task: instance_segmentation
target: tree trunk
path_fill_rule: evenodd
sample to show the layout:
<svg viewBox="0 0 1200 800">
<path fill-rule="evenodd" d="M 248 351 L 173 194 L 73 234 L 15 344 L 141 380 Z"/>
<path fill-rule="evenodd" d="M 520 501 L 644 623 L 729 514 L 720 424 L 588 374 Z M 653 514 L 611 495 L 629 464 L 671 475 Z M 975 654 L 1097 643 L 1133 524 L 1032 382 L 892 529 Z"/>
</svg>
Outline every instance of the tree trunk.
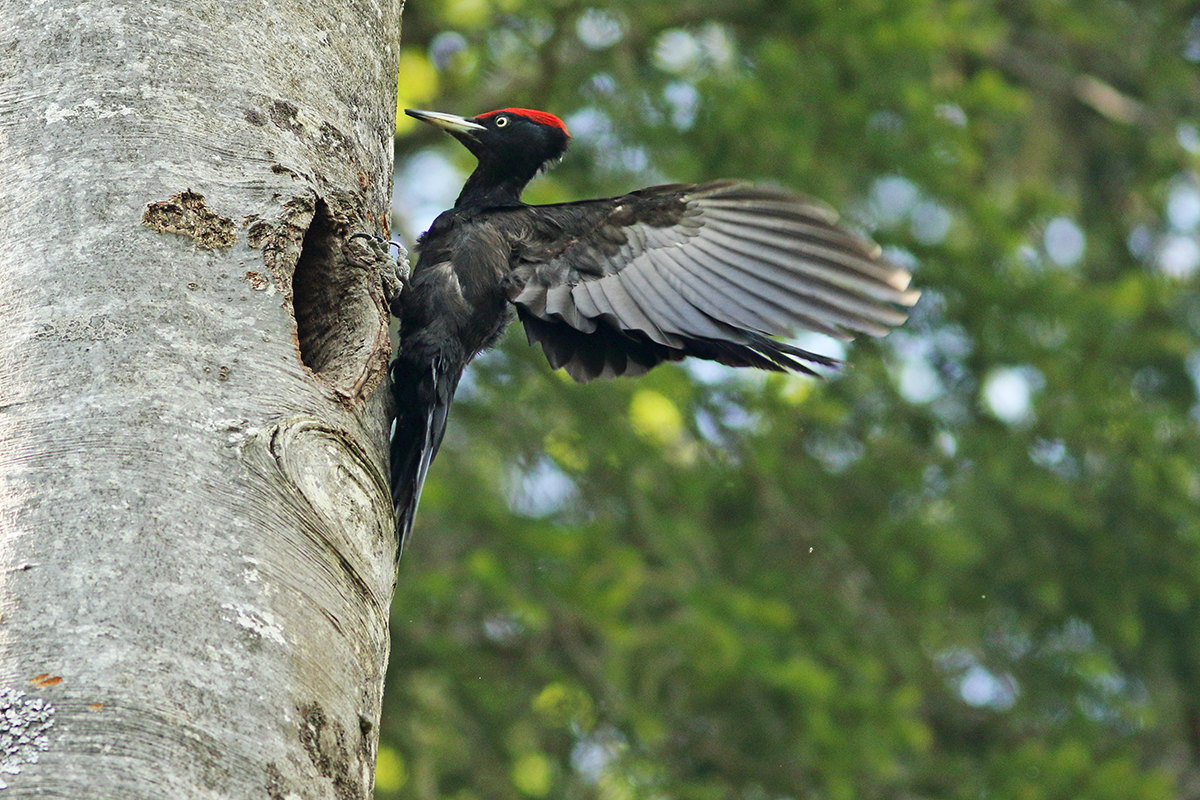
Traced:
<svg viewBox="0 0 1200 800">
<path fill-rule="evenodd" d="M 383 233 L 389 196 L 400 1 L 278 3 L 0 0 L 0 786 L 3 798 L 357 798 L 371 795 L 396 546 L 386 478 L 384 377 L 388 348 L 383 257 L 356 232 Z"/>
</svg>

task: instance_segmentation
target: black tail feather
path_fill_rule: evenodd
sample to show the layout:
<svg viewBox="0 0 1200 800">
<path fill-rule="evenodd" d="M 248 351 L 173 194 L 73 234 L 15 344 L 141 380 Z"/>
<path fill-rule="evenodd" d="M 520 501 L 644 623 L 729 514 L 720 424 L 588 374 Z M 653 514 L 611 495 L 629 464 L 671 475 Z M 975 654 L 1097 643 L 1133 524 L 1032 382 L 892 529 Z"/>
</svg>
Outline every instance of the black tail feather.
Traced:
<svg viewBox="0 0 1200 800">
<path fill-rule="evenodd" d="M 447 424 L 450 405 L 461 374 L 460 370 L 447 369 L 444 360 L 439 358 L 423 365 L 416 364 L 399 359 L 392 362 L 389 370 L 397 415 L 393 424 L 390 442 L 391 491 L 397 522 L 397 530 L 401 553 L 411 534 L 414 519 L 429 467 L 441 444 Z"/>
</svg>

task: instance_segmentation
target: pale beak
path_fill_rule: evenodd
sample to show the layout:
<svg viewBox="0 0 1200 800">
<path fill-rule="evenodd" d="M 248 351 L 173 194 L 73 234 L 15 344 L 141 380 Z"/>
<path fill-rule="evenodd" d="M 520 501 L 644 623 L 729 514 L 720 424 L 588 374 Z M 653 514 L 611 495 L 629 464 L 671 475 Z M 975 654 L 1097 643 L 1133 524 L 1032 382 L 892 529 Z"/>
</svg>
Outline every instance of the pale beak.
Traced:
<svg viewBox="0 0 1200 800">
<path fill-rule="evenodd" d="M 486 130 L 485 126 L 479 124 L 467 118 L 446 113 L 408 109 L 404 109 L 407 116 L 432 124 L 452 134 L 472 134 L 477 131 Z"/>
</svg>

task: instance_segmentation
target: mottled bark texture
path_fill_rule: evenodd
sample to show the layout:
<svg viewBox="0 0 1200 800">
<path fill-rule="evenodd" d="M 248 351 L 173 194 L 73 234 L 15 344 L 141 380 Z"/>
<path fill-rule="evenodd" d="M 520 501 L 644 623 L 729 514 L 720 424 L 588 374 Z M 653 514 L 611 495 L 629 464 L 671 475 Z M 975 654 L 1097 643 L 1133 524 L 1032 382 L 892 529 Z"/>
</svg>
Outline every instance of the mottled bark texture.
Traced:
<svg viewBox="0 0 1200 800">
<path fill-rule="evenodd" d="M 358 798 L 370 796 L 396 548 L 385 476 L 384 375 L 388 346 L 381 257 L 355 232 L 384 233 L 390 184 L 400 0 L 321 2 L 0 0 L 0 786 L 0 798 Z"/>
</svg>

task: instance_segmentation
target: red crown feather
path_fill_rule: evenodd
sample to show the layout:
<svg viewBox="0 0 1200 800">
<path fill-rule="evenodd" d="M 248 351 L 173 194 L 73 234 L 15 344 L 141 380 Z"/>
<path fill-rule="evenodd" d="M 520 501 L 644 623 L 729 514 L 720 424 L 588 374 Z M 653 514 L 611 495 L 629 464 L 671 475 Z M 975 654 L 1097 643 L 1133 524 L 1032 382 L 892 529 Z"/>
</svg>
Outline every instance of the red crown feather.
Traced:
<svg viewBox="0 0 1200 800">
<path fill-rule="evenodd" d="M 543 111 L 521 108 L 505 108 L 476 115 L 478 119 L 488 118 L 502 113 L 506 113 L 527 118 L 542 124 L 560 129 L 563 133 L 570 136 L 563 121 L 554 115 Z"/>
</svg>

